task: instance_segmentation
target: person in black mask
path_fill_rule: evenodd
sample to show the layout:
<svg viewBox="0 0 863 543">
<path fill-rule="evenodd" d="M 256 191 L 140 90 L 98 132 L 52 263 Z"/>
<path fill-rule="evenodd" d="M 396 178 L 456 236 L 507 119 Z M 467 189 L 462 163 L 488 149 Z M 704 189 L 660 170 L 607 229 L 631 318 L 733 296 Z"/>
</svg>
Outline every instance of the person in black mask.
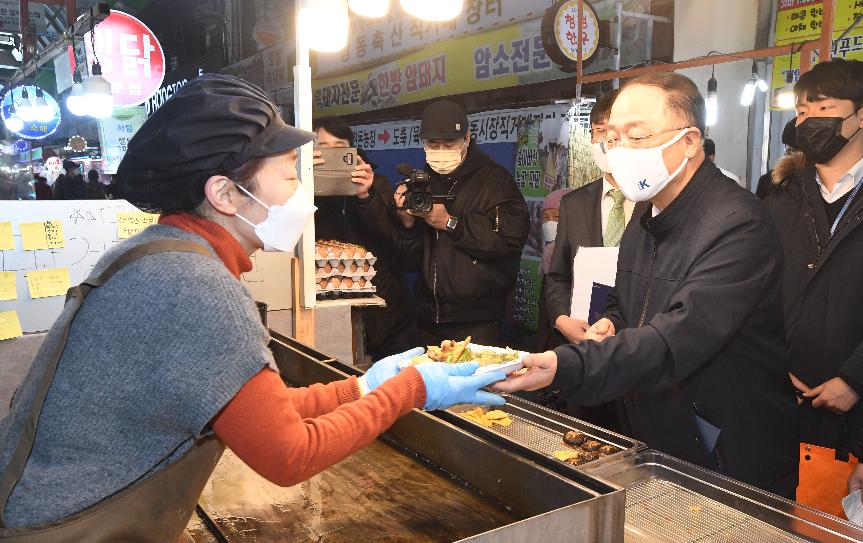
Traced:
<svg viewBox="0 0 863 543">
<path fill-rule="evenodd" d="M 795 143 L 806 159 L 795 173 L 781 182 L 766 200 L 779 228 L 785 252 L 783 292 L 792 382 L 799 392 L 801 423 L 800 485 L 796 496 L 799 502 L 842 516 L 841 498 L 845 493 L 845 481 L 853 467 L 849 460 L 849 451 L 859 456 L 863 451 L 855 451 L 853 430 L 861 427 L 863 407 L 859 401 L 863 386 L 863 284 L 860 267 L 863 262 L 863 195 L 860 190 L 863 171 L 863 62 L 836 59 L 818 64 L 801 77 L 795 87 L 797 116 Z"/>
</svg>

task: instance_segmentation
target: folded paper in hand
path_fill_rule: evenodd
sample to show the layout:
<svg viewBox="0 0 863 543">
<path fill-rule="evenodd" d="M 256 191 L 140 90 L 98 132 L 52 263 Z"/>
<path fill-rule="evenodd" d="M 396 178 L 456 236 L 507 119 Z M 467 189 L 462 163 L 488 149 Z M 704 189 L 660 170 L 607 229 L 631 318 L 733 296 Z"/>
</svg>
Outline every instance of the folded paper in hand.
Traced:
<svg viewBox="0 0 863 543">
<path fill-rule="evenodd" d="M 603 312 L 608 299 L 609 292 L 615 284 L 619 248 L 613 247 L 579 247 L 573 261 L 573 275 L 570 317 L 586 321 L 592 325 Z"/>
</svg>

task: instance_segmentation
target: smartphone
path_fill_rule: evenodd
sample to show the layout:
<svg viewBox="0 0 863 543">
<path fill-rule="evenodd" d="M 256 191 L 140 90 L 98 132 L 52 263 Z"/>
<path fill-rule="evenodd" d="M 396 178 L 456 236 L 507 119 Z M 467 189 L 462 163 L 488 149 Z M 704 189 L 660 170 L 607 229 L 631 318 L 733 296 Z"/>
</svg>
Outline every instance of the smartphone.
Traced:
<svg viewBox="0 0 863 543">
<path fill-rule="evenodd" d="M 320 148 L 321 156 L 325 163 L 314 166 L 314 174 L 315 196 L 355 196 L 357 192 L 357 186 L 352 180 L 351 174 L 356 168 L 358 156 L 356 148 Z"/>
</svg>

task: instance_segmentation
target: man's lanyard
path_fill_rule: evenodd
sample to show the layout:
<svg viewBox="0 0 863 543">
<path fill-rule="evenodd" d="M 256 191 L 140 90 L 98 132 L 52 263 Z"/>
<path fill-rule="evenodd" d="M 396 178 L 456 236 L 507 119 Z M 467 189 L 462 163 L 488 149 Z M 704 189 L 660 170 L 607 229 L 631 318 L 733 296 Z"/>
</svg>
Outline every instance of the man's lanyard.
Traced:
<svg viewBox="0 0 863 543">
<path fill-rule="evenodd" d="M 856 184 L 854 188 L 851 192 L 849 197 L 842 208 L 839 214 L 835 220 L 831 228 L 830 232 L 832 237 L 838 225 L 850 206 L 858 192 L 863 184 L 863 178 L 861 178 Z"/>
</svg>

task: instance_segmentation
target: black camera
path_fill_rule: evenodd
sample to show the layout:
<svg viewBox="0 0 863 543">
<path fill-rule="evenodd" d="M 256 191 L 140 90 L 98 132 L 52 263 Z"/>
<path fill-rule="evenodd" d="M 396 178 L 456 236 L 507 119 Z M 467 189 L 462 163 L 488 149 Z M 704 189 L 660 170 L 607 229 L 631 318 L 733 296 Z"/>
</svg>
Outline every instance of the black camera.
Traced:
<svg viewBox="0 0 863 543">
<path fill-rule="evenodd" d="M 401 183 L 406 186 L 406 190 L 404 194 L 404 208 L 414 214 L 421 214 L 431 212 L 434 203 L 448 200 L 452 200 L 455 196 L 438 196 L 434 195 L 431 189 L 428 173 L 422 170 L 415 169 L 407 164 L 402 164 L 396 169 L 400 174 L 406 176 L 406 180 Z"/>
</svg>

